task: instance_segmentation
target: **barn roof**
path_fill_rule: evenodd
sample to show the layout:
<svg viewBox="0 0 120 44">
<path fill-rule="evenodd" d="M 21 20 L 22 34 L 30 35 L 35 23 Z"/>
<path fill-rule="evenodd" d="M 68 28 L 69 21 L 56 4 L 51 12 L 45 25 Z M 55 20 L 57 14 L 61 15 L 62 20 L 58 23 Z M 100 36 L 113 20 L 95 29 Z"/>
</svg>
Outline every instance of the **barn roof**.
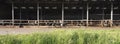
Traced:
<svg viewBox="0 0 120 44">
<path fill-rule="evenodd" d="M 0 0 L 0 2 L 5 2 L 10 3 L 14 2 L 15 3 L 39 3 L 37 2 L 42 3 L 48 2 L 47 3 L 49 2 L 54 3 L 59 3 L 63 2 L 61 3 L 70 2 L 68 3 L 72 2 L 76 2 L 74 3 L 79 2 L 77 3 L 84 2 L 120 2 L 120 0 Z"/>
</svg>

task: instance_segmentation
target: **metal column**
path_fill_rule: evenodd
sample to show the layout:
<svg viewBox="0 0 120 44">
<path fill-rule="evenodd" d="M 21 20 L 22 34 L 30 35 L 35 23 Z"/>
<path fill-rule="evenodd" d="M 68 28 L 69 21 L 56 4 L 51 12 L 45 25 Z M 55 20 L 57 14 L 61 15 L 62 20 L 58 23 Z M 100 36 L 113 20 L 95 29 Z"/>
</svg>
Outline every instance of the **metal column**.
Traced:
<svg viewBox="0 0 120 44">
<path fill-rule="evenodd" d="M 88 28 L 89 24 L 89 6 L 87 2 L 87 18 L 86 25 Z"/>
<path fill-rule="evenodd" d="M 111 21 L 110 25 L 112 28 L 113 24 L 113 3 L 111 3 L 111 19 L 110 23 Z"/>
<path fill-rule="evenodd" d="M 84 8 L 82 11 L 82 19 L 80 20 L 84 20 Z"/>
<path fill-rule="evenodd" d="M 102 20 L 106 20 L 104 18 L 105 16 L 105 12 L 104 14 L 105 10 L 103 8 L 103 11 Z"/>
<path fill-rule="evenodd" d="M 63 26 L 64 22 L 64 4 L 62 2 L 62 21 L 59 22 L 61 22 L 61 26 Z"/>
<path fill-rule="evenodd" d="M 21 28 L 22 24 L 22 8 L 20 8 L 20 14 L 19 12 L 20 21 L 19 25 Z"/>
<path fill-rule="evenodd" d="M 15 21 L 14 16 L 14 3 L 12 3 L 12 24 L 14 27 L 14 19 Z"/>
<path fill-rule="evenodd" d="M 39 3 L 37 3 L 37 15 L 38 27 L 39 25 Z"/>
<path fill-rule="evenodd" d="M 40 19 L 40 20 L 44 19 L 42 17 L 42 8 L 41 11 L 40 14 L 41 12 Z"/>
<path fill-rule="evenodd" d="M 102 17 L 101 26 L 103 27 L 104 26 L 105 14 L 105 9 L 103 7 L 102 13 Z"/>
</svg>

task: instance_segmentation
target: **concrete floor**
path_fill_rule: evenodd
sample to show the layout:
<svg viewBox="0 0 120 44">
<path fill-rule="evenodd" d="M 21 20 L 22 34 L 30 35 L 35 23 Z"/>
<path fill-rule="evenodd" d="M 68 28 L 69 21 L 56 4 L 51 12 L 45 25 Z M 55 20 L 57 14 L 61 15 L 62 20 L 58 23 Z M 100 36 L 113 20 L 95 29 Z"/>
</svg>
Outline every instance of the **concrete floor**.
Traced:
<svg viewBox="0 0 120 44">
<path fill-rule="evenodd" d="M 116 29 L 120 29 L 120 27 L 114 27 L 110 28 L 102 27 L 78 27 L 80 28 L 76 27 L 68 27 L 64 28 L 0 28 L 0 33 L 1 35 L 10 34 L 28 34 L 36 32 L 47 32 L 55 30 L 79 30 L 80 29 L 87 30 L 91 29 L 96 30 L 105 30 Z"/>
</svg>

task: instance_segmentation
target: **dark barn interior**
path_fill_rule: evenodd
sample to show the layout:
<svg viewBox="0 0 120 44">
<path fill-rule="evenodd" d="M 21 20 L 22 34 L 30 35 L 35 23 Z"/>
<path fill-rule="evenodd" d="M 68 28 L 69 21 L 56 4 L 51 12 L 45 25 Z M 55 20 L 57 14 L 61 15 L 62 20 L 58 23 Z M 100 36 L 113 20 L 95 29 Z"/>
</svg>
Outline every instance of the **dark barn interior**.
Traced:
<svg viewBox="0 0 120 44">
<path fill-rule="evenodd" d="M 101 26 L 104 26 L 106 24 L 111 26 L 116 25 L 120 25 L 120 0 L 0 0 L 0 20 L 2 21 L 0 21 L 2 25 L 7 25 L 9 24 L 5 22 L 9 22 L 12 25 L 32 25 L 30 24 L 39 25 L 47 25 L 45 24 L 52 25 L 56 25 L 60 24 L 62 26 L 70 24 L 75 25 L 82 25 L 87 26 L 91 25 L 104 24 Z"/>
</svg>

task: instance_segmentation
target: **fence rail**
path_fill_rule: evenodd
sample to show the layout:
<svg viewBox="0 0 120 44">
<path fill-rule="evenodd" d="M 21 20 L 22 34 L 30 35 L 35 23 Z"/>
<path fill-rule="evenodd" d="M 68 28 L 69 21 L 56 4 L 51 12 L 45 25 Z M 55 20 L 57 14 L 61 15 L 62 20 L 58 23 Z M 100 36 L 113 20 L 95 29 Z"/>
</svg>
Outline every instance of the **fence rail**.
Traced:
<svg viewBox="0 0 120 44">
<path fill-rule="evenodd" d="M 40 21 L 36 20 L 13 20 L 15 21 L 9 20 L 0 20 L 0 25 L 4 25 L 2 26 L 9 25 L 14 25 L 18 26 L 22 25 L 26 25 L 33 26 L 31 25 L 38 26 L 60 26 L 62 22 L 60 21 L 62 20 L 38 20 Z M 120 26 L 120 20 L 112 20 L 114 21 L 108 20 L 89 20 L 88 23 L 89 21 L 88 25 L 91 26 L 110 26 L 111 25 L 116 26 Z M 64 20 L 64 26 L 86 26 L 87 24 L 87 22 L 86 24 L 87 20 Z M 112 23 L 111 24 L 111 22 L 112 22 Z"/>
</svg>

